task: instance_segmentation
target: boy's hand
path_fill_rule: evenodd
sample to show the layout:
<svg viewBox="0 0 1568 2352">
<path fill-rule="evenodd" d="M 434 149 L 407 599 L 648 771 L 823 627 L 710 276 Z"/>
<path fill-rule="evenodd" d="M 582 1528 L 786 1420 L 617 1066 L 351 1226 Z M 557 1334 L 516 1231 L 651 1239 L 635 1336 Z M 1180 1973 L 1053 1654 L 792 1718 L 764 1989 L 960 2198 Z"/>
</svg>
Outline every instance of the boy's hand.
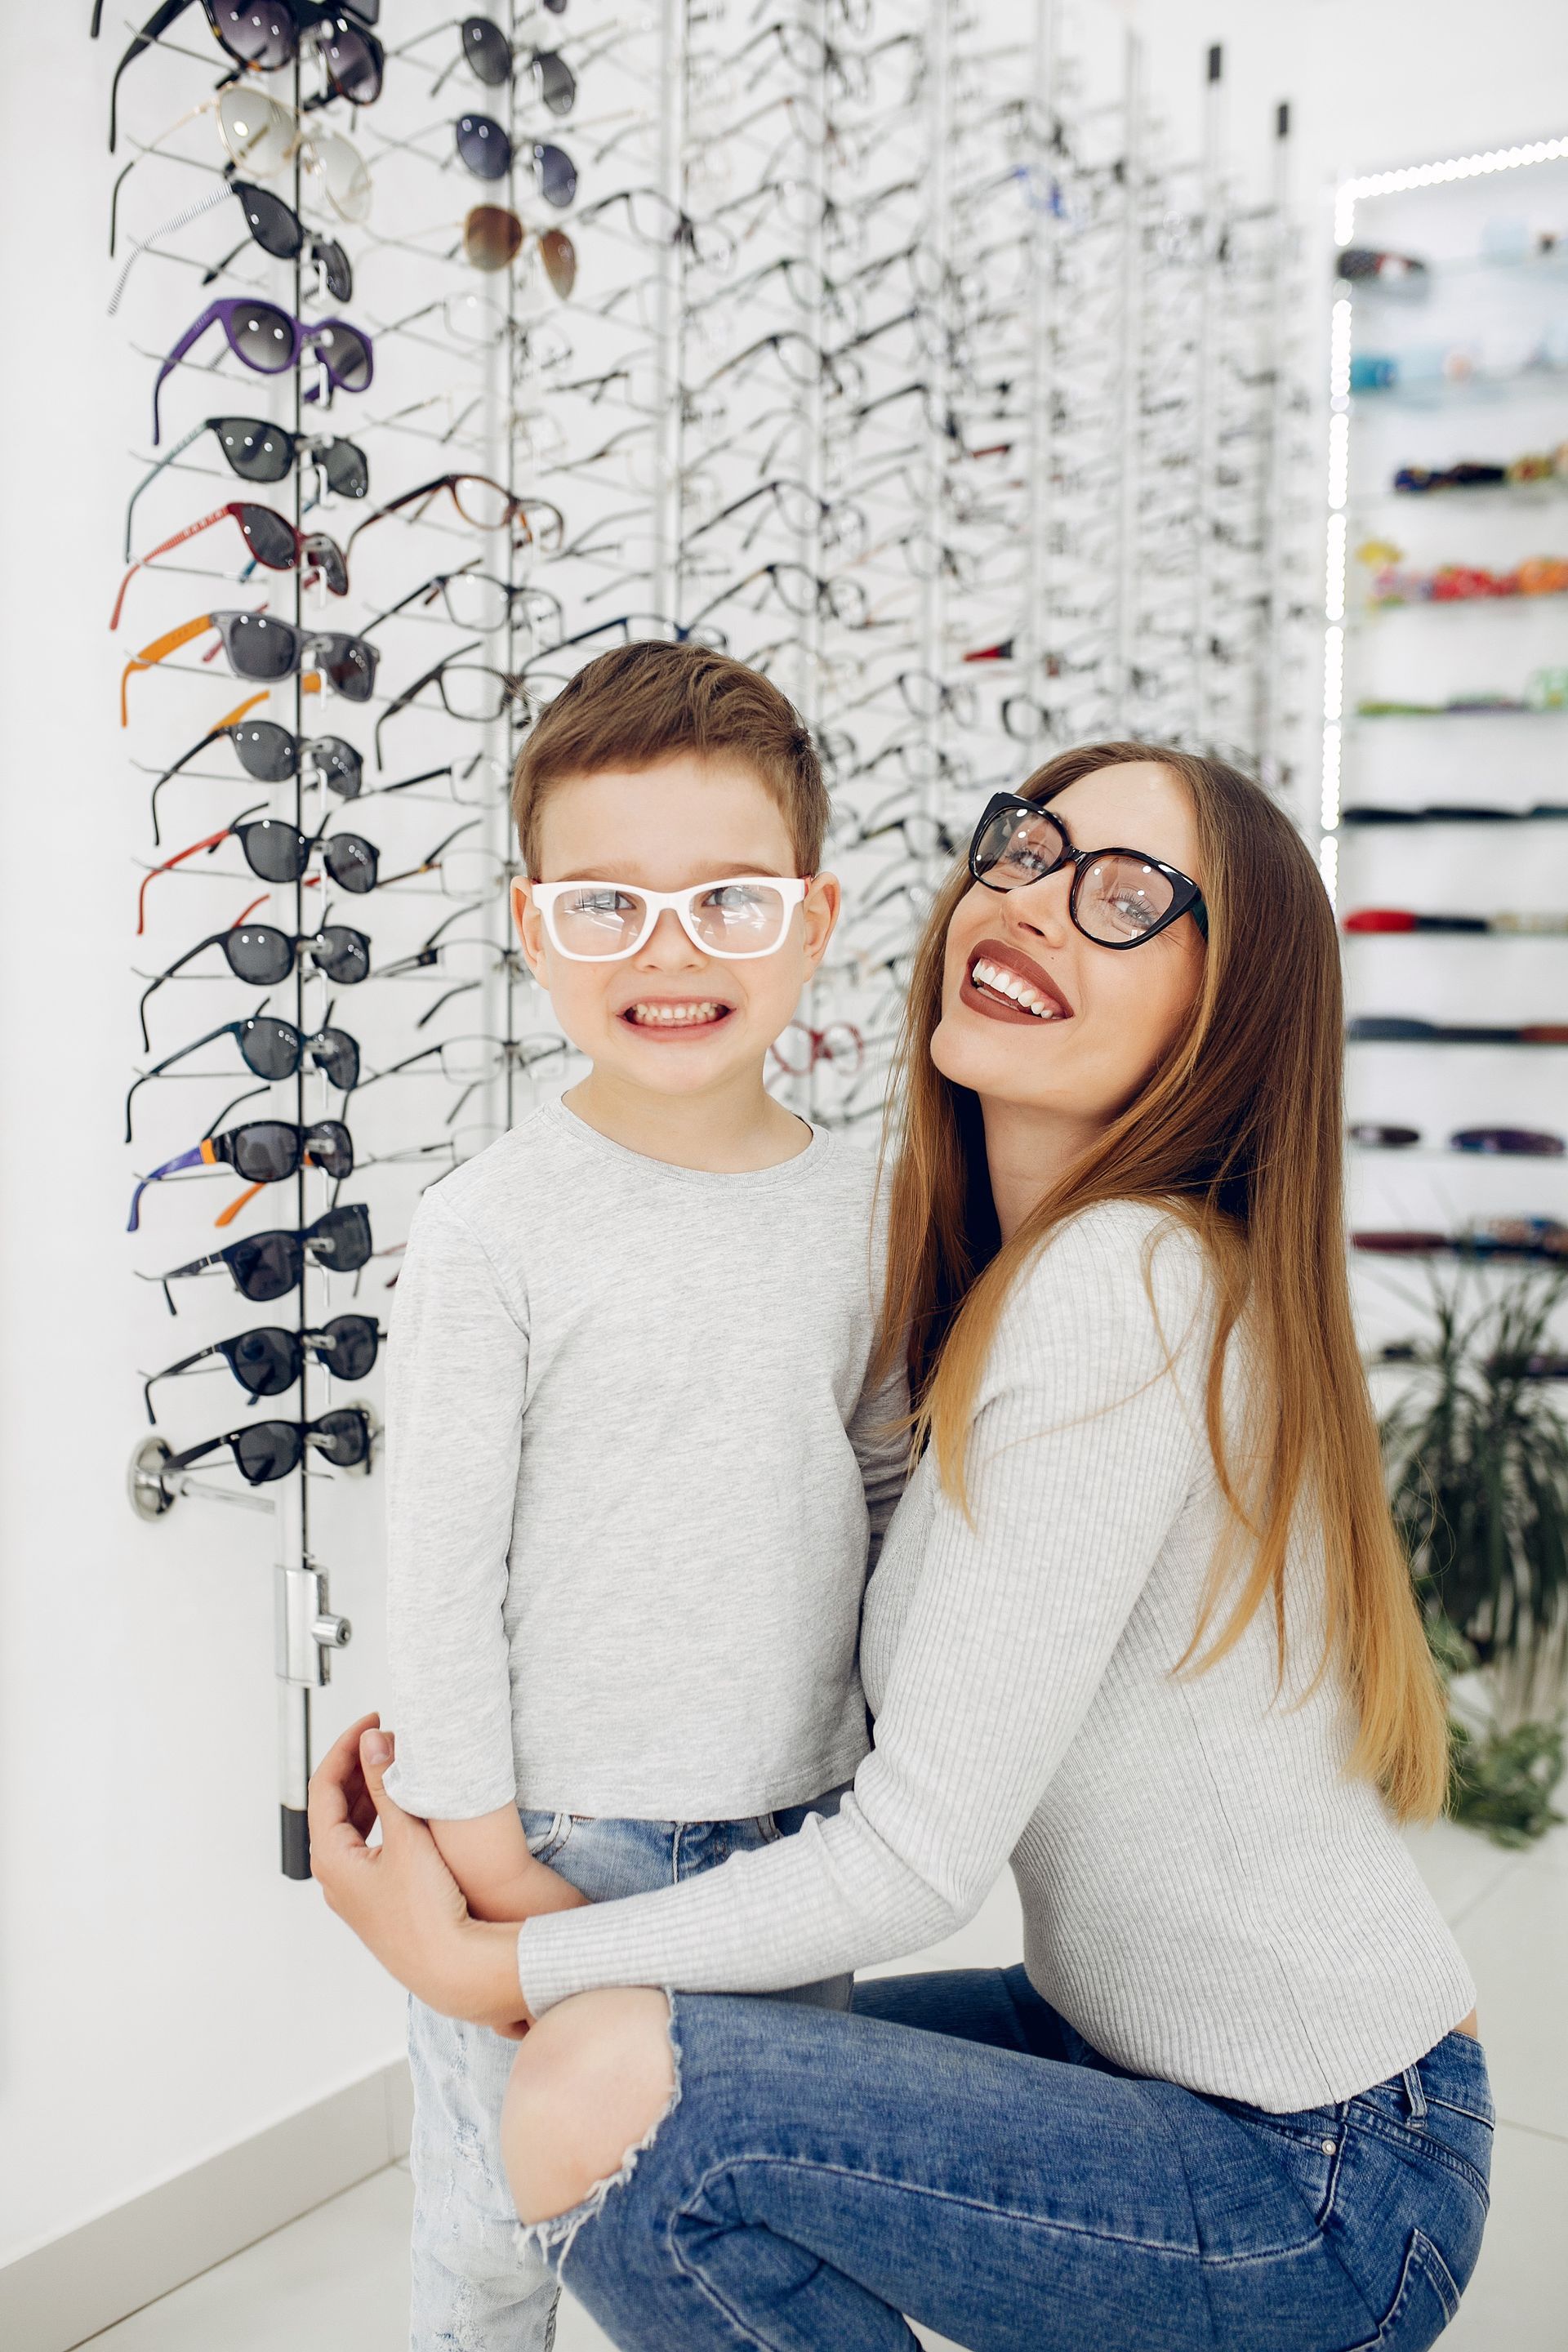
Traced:
<svg viewBox="0 0 1568 2352">
<path fill-rule="evenodd" d="M 516 1935 L 506 1926 L 475 1922 L 426 1824 L 407 1814 L 384 1791 L 383 1777 L 393 1758 L 393 1742 L 372 1714 L 342 1734 L 310 1780 L 309 1805 L 312 1871 L 331 1910 L 347 1923 L 394 1977 L 438 2012 L 484 2024 L 510 2038 L 520 2038 L 531 2021 L 518 1980 Z M 367 1843 L 367 1832 L 378 1819 L 383 1832 L 379 1847 Z"/>
<path fill-rule="evenodd" d="M 591 1899 L 546 1864 L 530 1856 L 522 1866 L 510 1876 L 467 1889 L 470 1913 L 476 1919 L 520 1925 L 533 1916 L 584 1905 Z"/>
</svg>

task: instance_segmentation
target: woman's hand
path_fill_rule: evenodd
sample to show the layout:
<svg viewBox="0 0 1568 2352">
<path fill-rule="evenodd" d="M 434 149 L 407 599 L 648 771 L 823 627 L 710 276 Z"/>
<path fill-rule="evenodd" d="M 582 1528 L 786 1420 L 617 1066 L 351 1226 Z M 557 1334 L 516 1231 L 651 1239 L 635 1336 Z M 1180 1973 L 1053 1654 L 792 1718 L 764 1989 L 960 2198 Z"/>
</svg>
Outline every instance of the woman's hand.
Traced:
<svg viewBox="0 0 1568 2352">
<path fill-rule="evenodd" d="M 331 1909 L 349 1925 L 392 1975 L 432 2008 L 519 2039 L 531 2021 L 518 1984 L 516 1926 L 475 1922 L 425 1822 L 407 1814 L 386 1794 L 382 1780 L 394 1754 L 393 1738 L 379 1729 L 379 1717 L 372 1714 L 348 1728 L 334 1744 L 310 1781 L 309 1813 L 312 1872 Z M 377 1818 L 383 1832 L 379 1847 L 366 1842 Z"/>
</svg>

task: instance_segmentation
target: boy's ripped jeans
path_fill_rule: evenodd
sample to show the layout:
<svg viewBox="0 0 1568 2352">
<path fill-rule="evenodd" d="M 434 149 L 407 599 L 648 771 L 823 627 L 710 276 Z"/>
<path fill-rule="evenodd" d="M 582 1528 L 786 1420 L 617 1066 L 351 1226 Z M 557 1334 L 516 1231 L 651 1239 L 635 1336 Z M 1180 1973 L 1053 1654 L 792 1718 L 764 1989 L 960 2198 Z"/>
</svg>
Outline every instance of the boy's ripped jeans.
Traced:
<svg viewBox="0 0 1568 2352">
<path fill-rule="evenodd" d="M 556 2280 L 519 2248 L 519 2225 L 499 2156 L 499 2120 L 517 2044 L 476 2025 L 446 2018 L 410 1998 L 409 2050 L 415 2104 L 411 2161 L 415 2189 L 412 2259 L 411 2352 L 549 2352 L 555 2334 Z M 521 1810 L 531 1851 L 595 1901 L 612 1900 L 668 1885 L 799 1829 L 812 1812 L 835 1813 L 843 1788 L 799 1806 L 750 1820 L 691 1823 L 575 1816 Z M 847 1975 L 773 1997 L 848 2011 L 854 1980 Z"/>
</svg>

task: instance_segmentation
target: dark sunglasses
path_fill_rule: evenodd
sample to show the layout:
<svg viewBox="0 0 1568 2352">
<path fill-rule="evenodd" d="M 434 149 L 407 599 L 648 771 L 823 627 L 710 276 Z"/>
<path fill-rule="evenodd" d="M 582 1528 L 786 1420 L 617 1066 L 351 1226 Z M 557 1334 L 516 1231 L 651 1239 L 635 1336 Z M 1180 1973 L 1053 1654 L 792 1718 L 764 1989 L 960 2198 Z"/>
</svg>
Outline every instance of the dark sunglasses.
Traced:
<svg viewBox="0 0 1568 2352">
<path fill-rule="evenodd" d="M 376 1362 L 382 1333 L 374 1318 L 352 1313 L 332 1318 L 319 1329 L 290 1330 L 284 1327 L 258 1327 L 204 1348 L 145 1380 L 144 1397 L 150 1423 L 155 1423 L 151 1391 L 158 1381 L 183 1375 L 216 1355 L 224 1359 L 239 1385 L 254 1397 L 270 1397 L 284 1393 L 300 1379 L 307 1358 L 321 1363 L 336 1380 L 356 1381 L 366 1376 Z"/>
<path fill-rule="evenodd" d="M 478 79 L 489 88 L 505 88 L 513 79 L 517 55 L 511 41 L 499 25 L 485 16 L 471 16 L 463 19 L 459 26 L 462 58 Z M 570 68 L 557 53 L 534 49 L 525 54 L 525 68 L 533 74 L 541 100 L 548 110 L 558 116 L 571 112 L 575 100 L 577 83 Z M 552 12 L 563 13 L 564 0 Z"/>
<path fill-rule="evenodd" d="M 158 798 L 163 785 L 209 746 L 226 740 L 232 742 L 245 772 L 255 780 L 271 783 L 289 781 L 302 772 L 345 800 L 358 797 L 363 785 L 363 758 L 356 748 L 339 736 L 300 738 L 273 719 L 247 720 L 239 716 L 268 698 L 264 694 L 251 698 L 192 746 L 157 777 L 150 792 L 154 843 L 159 844 Z"/>
<path fill-rule="evenodd" d="M 244 481 L 271 485 L 284 480 L 302 456 L 317 467 L 331 492 L 356 500 L 369 494 L 369 467 L 364 452 L 345 438 L 308 436 L 266 420 L 247 416 L 207 417 L 164 455 L 132 492 L 126 511 L 124 561 L 130 562 L 133 510 L 137 500 L 154 479 L 207 432 L 214 433 L 229 468 Z"/>
<path fill-rule="evenodd" d="M 372 943 L 366 933 L 341 924 L 326 925 L 313 934 L 294 935 L 268 924 L 241 923 L 198 941 L 149 983 L 139 1003 L 143 1049 L 151 1048 L 144 1011 L 152 995 L 193 961 L 214 946 L 221 949 L 235 977 L 255 986 L 278 986 L 291 974 L 304 956 L 335 985 L 356 985 L 369 976 Z"/>
<path fill-rule="evenodd" d="M 250 1397 L 282 1397 L 306 1368 L 306 1357 L 325 1368 L 335 1381 L 361 1381 L 373 1370 L 381 1349 L 381 1326 L 372 1315 L 336 1315 L 318 1331 L 289 1331 L 280 1324 L 258 1324 L 254 1331 L 237 1331 L 234 1339 L 220 1339 L 154 1373 L 140 1386 L 151 1423 L 157 1425 L 152 1393 L 158 1381 L 173 1381 L 219 1354 Z"/>
<path fill-rule="evenodd" d="M 342 1092 L 351 1092 L 360 1080 L 360 1055 L 357 1042 L 342 1030 L 328 1025 L 307 1036 L 290 1022 L 265 1014 L 255 1014 L 218 1026 L 168 1056 L 135 1079 L 126 1097 L 126 1142 L 132 1141 L 132 1106 L 135 1093 L 190 1055 L 224 1037 L 233 1037 L 247 1070 L 268 1083 L 298 1075 L 306 1061 L 325 1074 L 330 1083 Z"/>
<path fill-rule="evenodd" d="M 272 192 L 237 177 L 229 178 L 229 186 L 241 204 L 250 240 L 273 257 L 291 261 L 302 258 L 320 266 L 327 290 L 334 300 L 345 303 L 353 299 L 353 278 L 351 258 L 337 239 L 314 236 L 291 205 Z M 243 242 L 205 270 L 201 283 L 210 284 L 246 249 Z"/>
<path fill-rule="evenodd" d="M 268 1303 L 291 1292 L 300 1281 L 307 1255 L 329 1273 L 353 1273 L 366 1265 L 373 1251 L 369 1212 L 362 1203 L 332 1207 L 302 1230 L 274 1229 L 246 1237 L 161 1276 L 141 1277 L 163 1286 L 171 1314 L 178 1313 L 167 1286 L 172 1280 L 197 1276 L 218 1265 L 227 1269 L 237 1289 L 253 1303 Z"/>
<path fill-rule="evenodd" d="M 111 614 L 110 631 L 118 629 L 128 588 L 138 571 L 207 530 L 231 518 L 237 525 L 253 564 L 279 572 L 300 570 L 321 579 L 329 593 L 341 598 L 350 592 L 346 560 L 336 541 L 324 531 L 303 531 L 269 507 L 250 500 L 231 500 L 180 530 L 132 563 L 121 583 Z"/>
<path fill-rule="evenodd" d="M 307 352 L 322 364 L 330 387 L 348 393 L 363 393 L 374 380 L 374 353 L 370 339 L 349 322 L 334 318 L 303 321 L 268 300 L 250 296 L 216 299 L 191 323 L 163 360 L 153 386 L 152 444 L 158 446 L 161 436 L 160 400 L 163 384 L 212 325 L 221 326 L 233 355 L 254 372 L 273 375 L 291 371 Z"/>
<path fill-rule="evenodd" d="M 140 1203 L 146 1188 L 172 1175 L 198 1167 L 229 1166 L 253 1188 L 288 1180 L 308 1162 L 335 1181 L 345 1181 L 354 1171 L 353 1141 L 342 1122 L 326 1119 L 303 1126 L 289 1121 L 256 1120 L 204 1139 L 200 1144 L 162 1164 L 136 1184 L 126 1230 L 138 1231 Z"/>
<path fill-rule="evenodd" d="M 138 936 L 144 930 L 144 900 L 149 884 L 158 874 L 172 871 L 194 855 L 216 850 L 226 839 L 237 839 L 253 873 L 271 884 L 293 884 L 302 879 L 313 852 L 320 850 L 327 874 L 340 887 L 353 895 L 365 895 L 375 887 L 379 871 L 379 850 L 363 836 L 352 833 L 308 835 L 289 822 L 265 817 L 247 821 L 243 818 L 191 845 L 144 875 L 139 897 Z"/>
<path fill-rule="evenodd" d="M 314 665 L 317 675 L 347 700 L 366 703 L 373 693 L 381 650 L 363 637 L 346 633 L 301 630 L 261 609 L 226 609 L 203 614 L 146 645 L 126 665 L 121 680 L 121 726 L 128 724 L 127 689 L 130 676 L 153 667 L 211 630 L 217 631 L 232 673 L 253 682 L 273 682 L 302 671 L 308 659 Z"/>
<path fill-rule="evenodd" d="M 310 35 L 326 70 L 330 96 L 358 105 L 372 103 L 381 93 L 384 59 L 383 46 L 364 28 L 379 20 L 379 0 L 357 0 L 352 16 L 309 0 L 201 0 L 212 31 L 223 50 L 239 65 L 270 71 L 291 62 L 300 53 L 302 35 Z M 162 38 L 193 0 L 163 0 L 122 55 L 111 82 L 109 149 L 116 150 L 118 84 L 130 63 Z M 89 36 L 96 40 L 100 31 L 103 0 L 95 0 Z"/>
<path fill-rule="evenodd" d="M 1131 848 L 1111 847 L 1089 852 L 1075 848 L 1062 821 L 1033 800 L 1002 793 L 992 797 L 976 825 L 969 851 L 969 870 L 974 880 L 999 893 L 1027 887 L 1070 864 L 1074 870 L 1068 902 L 1069 918 L 1080 933 L 1095 943 L 1123 950 L 1144 943 L 1190 912 L 1205 940 L 1208 936 L 1207 912 L 1197 885 L 1177 869 Z"/>
<path fill-rule="evenodd" d="M 159 1465 L 161 1475 L 184 1468 L 227 1445 L 243 1476 L 253 1486 L 279 1481 L 299 1467 L 308 1446 L 319 1450 L 334 1466 L 354 1467 L 369 1460 L 373 1437 L 372 1423 L 363 1407 L 337 1408 L 310 1422 L 258 1421 L 182 1451 Z"/>
<path fill-rule="evenodd" d="M 504 179 L 513 167 L 514 152 L 510 137 L 500 123 L 479 113 L 464 113 L 453 127 L 458 158 L 475 177 L 490 183 Z M 558 210 L 572 205 L 578 187 L 576 168 L 563 148 L 548 142 L 529 142 L 517 151 L 519 158 L 531 169 L 544 201 Z"/>
</svg>

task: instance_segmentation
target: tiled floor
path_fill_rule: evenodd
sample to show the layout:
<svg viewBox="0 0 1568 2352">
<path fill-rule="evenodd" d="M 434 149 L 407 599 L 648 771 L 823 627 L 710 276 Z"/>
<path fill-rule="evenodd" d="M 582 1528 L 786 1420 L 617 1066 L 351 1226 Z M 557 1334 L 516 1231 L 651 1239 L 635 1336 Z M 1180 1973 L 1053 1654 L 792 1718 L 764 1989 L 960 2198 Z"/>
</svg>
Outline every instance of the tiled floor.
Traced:
<svg viewBox="0 0 1568 2352">
<path fill-rule="evenodd" d="M 1479 2270 L 1444 2347 L 1463 2352 L 1563 2352 L 1568 2337 L 1561 2281 L 1561 2251 L 1568 2183 L 1568 1827 L 1527 1855 L 1511 1855 L 1444 1823 L 1416 1840 L 1419 1861 L 1475 1971 L 1500 2116 L 1490 2222 Z M 401 2352 L 406 2342 L 408 2177 L 393 2167 L 91 2340 L 96 2352 Z M 1016 1909 L 1007 1880 L 962 1936 L 926 1957 L 931 1965 L 997 1964 L 1016 1957 Z M 556 2352 L 608 2352 L 606 2340 L 568 2297 L 563 2304 Z M 937 2337 L 925 2338 L 931 2352 L 952 2352 Z"/>
</svg>

